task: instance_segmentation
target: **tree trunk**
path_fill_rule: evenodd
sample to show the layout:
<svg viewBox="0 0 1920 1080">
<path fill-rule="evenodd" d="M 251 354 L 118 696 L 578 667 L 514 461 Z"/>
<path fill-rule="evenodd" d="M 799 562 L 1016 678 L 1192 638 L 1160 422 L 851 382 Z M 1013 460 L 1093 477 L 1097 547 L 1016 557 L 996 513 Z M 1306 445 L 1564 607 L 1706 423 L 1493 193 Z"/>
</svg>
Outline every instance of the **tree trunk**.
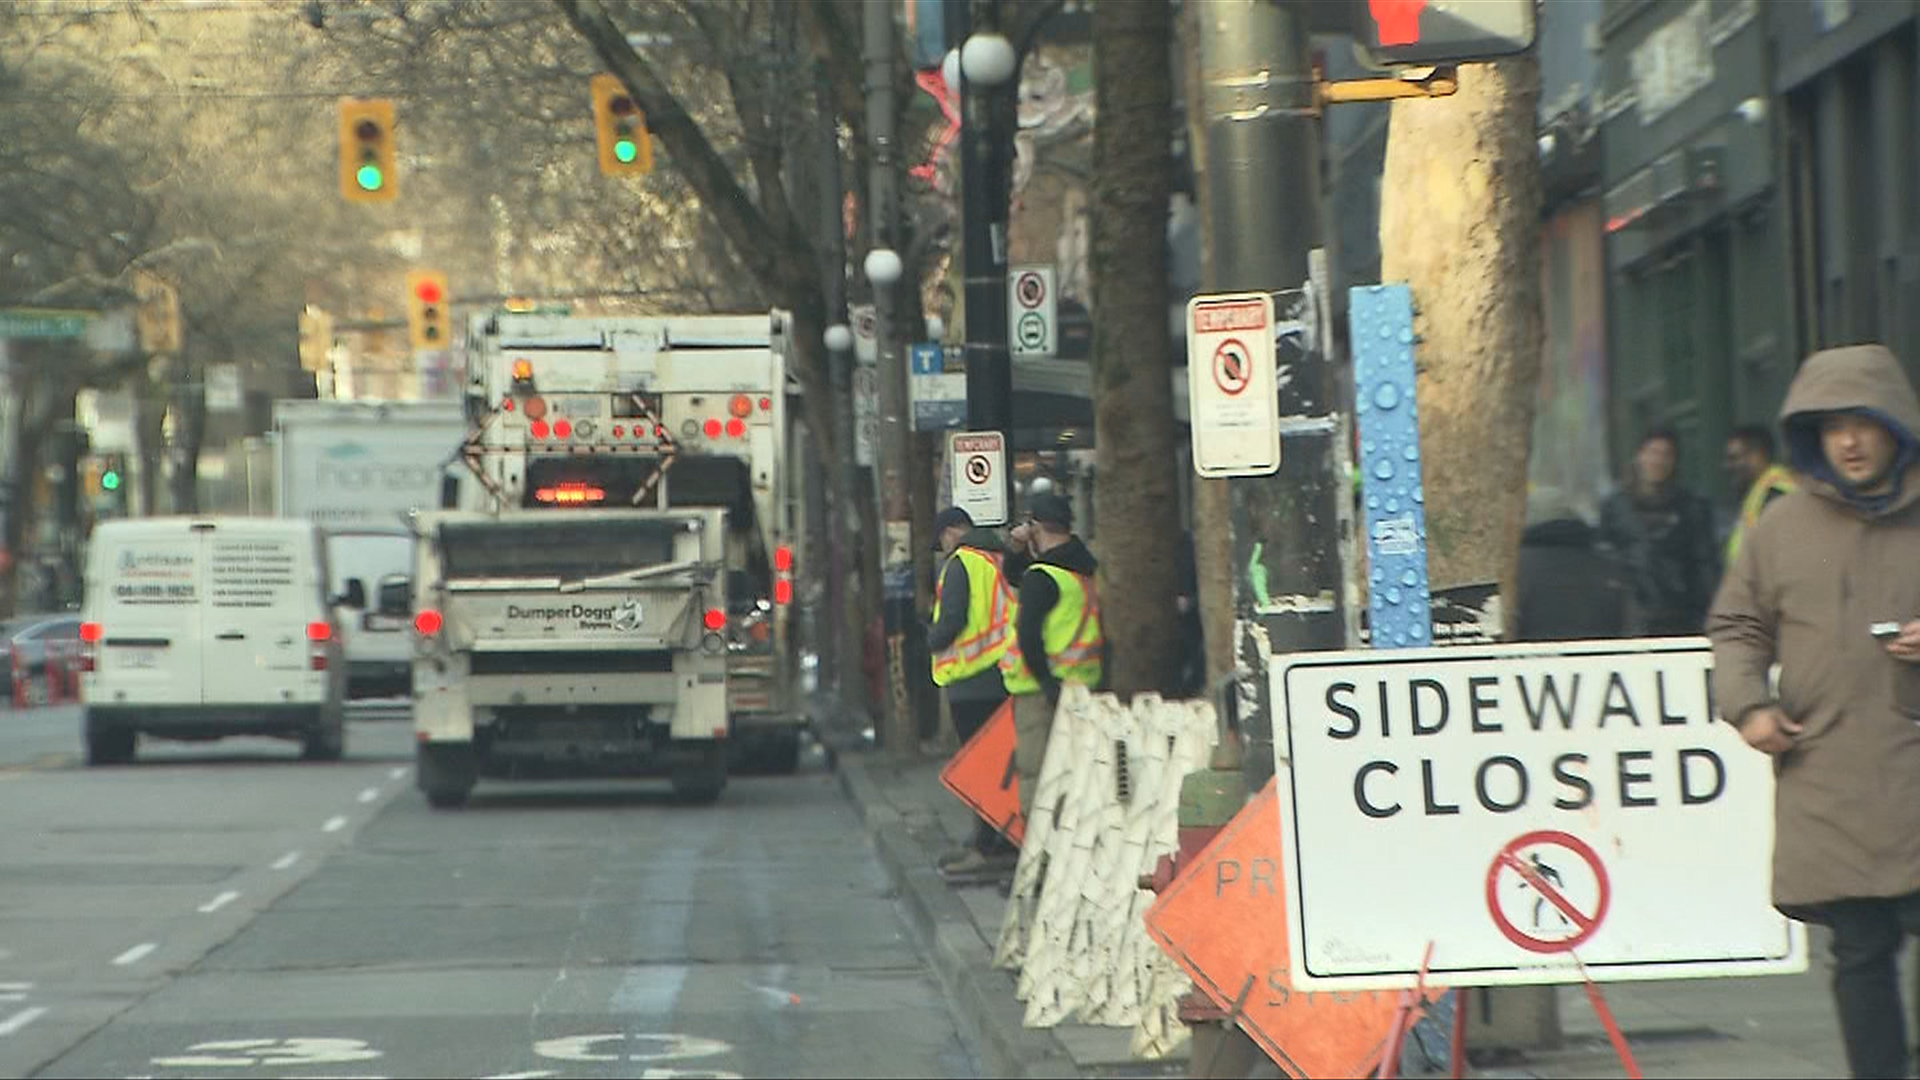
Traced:
<svg viewBox="0 0 1920 1080">
<path fill-rule="evenodd" d="M 1386 160 L 1380 222 L 1383 281 L 1407 281 L 1418 304 L 1419 401 L 1431 579 L 1435 589 L 1498 581 L 1502 597 L 1513 598 L 1543 331 L 1539 253 L 1540 184 L 1535 123 L 1540 78 L 1536 59 L 1525 57 L 1492 64 L 1461 66 L 1458 92 L 1450 98 L 1404 100 L 1393 105 Z"/>
<path fill-rule="evenodd" d="M 1162 1 L 1106 5 L 1093 25 L 1096 107 L 1091 255 L 1095 333 L 1093 384 L 1097 462 L 1095 509 L 1100 529 L 1102 623 L 1109 646 L 1108 685 L 1124 698 L 1142 691 L 1175 691 L 1181 650 L 1175 608 L 1179 543 L 1167 309 L 1167 224 L 1171 189 L 1172 83 L 1169 42 L 1173 31 L 1172 6 Z"/>
</svg>

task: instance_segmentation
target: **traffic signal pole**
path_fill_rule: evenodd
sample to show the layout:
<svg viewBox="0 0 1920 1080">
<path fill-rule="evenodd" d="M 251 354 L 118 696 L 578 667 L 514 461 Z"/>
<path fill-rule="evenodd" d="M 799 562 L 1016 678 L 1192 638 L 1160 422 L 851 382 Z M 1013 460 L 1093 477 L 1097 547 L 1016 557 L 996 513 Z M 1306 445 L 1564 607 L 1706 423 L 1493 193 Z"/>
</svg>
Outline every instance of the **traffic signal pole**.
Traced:
<svg viewBox="0 0 1920 1080">
<path fill-rule="evenodd" d="M 1197 57 L 1199 101 L 1189 104 L 1201 125 L 1198 203 L 1202 214 L 1202 293 L 1294 292 L 1309 284 L 1311 253 L 1322 244 L 1321 143 L 1306 1 L 1296 0 L 1212 0 L 1188 6 Z M 1276 474 L 1228 479 L 1235 683 L 1225 703 L 1236 722 L 1245 792 L 1258 793 L 1273 776 L 1274 719 L 1267 678 L 1268 655 L 1344 647 L 1343 574 L 1337 525 L 1347 488 L 1336 440 L 1345 437 L 1338 373 L 1325 340 L 1288 363 L 1277 403 L 1282 422 L 1282 458 Z M 1193 1076 L 1239 1075 L 1262 1055 L 1230 1019 L 1194 1024 Z M 1226 781 L 1218 769 L 1189 776 L 1189 784 Z M 1228 767 L 1235 756 L 1227 746 L 1214 765 Z M 1275 315 L 1288 319 L 1284 301 Z"/>
</svg>

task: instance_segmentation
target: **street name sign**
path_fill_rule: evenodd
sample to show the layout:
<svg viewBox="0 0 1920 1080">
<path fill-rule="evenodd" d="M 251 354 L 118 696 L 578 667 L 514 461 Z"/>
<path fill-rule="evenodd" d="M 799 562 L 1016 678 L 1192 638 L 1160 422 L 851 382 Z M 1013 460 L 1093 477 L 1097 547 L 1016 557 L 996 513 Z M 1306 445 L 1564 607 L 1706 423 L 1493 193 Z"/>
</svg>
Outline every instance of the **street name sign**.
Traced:
<svg viewBox="0 0 1920 1080">
<path fill-rule="evenodd" d="M 967 511 L 975 525 L 984 527 L 1004 524 L 1008 519 L 1007 488 L 1005 476 L 1005 440 L 1002 432 L 955 432 L 948 434 L 948 452 L 953 505 Z"/>
<path fill-rule="evenodd" d="M 1710 650 L 1701 638 L 1597 642 L 1493 645 L 1274 656 L 1270 668 L 1272 699 L 1284 709 L 1285 733 L 1275 743 L 1293 985 L 1301 989 L 1380 989 L 1413 987 L 1430 944 L 1429 982 L 1449 986 L 1662 979 L 1792 973 L 1807 969 L 1805 932 L 1770 906 L 1773 764 L 1713 714 Z"/>
<path fill-rule="evenodd" d="M 1192 458 L 1196 472 L 1203 477 L 1270 475 L 1278 470 L 1281 460 L 1274 309 L 1272 297 L 1261 293 L 1196 296 L 1188 302 L 1188 346 L 1189 422 Z"/>
</svg>

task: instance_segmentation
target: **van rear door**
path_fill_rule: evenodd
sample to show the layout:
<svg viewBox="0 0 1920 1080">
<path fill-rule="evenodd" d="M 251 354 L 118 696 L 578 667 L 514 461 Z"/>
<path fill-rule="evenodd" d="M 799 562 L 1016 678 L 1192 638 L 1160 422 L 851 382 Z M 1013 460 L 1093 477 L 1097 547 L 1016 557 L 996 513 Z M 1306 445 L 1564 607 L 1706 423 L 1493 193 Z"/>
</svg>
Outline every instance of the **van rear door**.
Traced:
<svg viewBox="0 0 1920 1080">
<path fill-rule="evenodd" d="M 207 588 L 203 608 L 204 630 L 203 701 L 208 704 L 245 704 L 318 701 L 326 677 L 312 670 L 309 624 L 327 621 L 318 575 L 317 533 L 306 530 L 222 522 L 218 527 L 200 526 L 204 531 Z"/>
<path fill-rule="evenodd" d="M 101 527 L 93 542 L 103 549 L 95 560 L 95 584 L 90 584 L 89 615 L 101 625 L 102 638 L 96 656 L 96 682 L 113 688 L 114 701 L 132 704 L 198 704 L 202 699 L 201 617 L 204 585 L 202 539 L 184 526 L 132 523 L 128 528 Z"/>
</svg>

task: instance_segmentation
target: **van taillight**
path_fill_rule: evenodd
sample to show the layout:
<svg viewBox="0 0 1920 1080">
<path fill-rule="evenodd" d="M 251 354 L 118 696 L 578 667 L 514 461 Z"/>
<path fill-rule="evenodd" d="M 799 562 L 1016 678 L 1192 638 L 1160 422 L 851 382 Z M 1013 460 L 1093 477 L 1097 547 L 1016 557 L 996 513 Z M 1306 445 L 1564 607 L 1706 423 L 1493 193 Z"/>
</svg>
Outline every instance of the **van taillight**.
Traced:
<svg viewBox="0 0 1920 1080">
<path fill-rule="evenodd" d="M 329 623 L 322 621 L 309 622 L 306 631 L 307 637 L 310 642 L 321 643 L 328 641 L 332 635 L 332 630 Z"/>
<path fill-rule="evenodd" d="M 103 625 L 97 622 L 83 622 L 78 630 L 81 641 L 90 644 L 96 644 L 102 640 L 103 634 Z"/>
<path fill-rule="evenodd" d="M 716 608 L 707 610 L 704 615 L 704 624 L 706 629 L 712 631 L 720 631 L 726 626 L 727 618 L 723 610 Z"/>
<path fill-rule="evenodd" d="M 443 626 L 443 617 L 437 610 L 429 609 L 422 609 L 416 614 L 413 624 L 417 633 L 423 636 L 430 637 L 438 634 Z"/>
<path fill-rule="evenodd" d="M 773 591 L 773 598 L 775 603 L 781 605 L 791 604 L 793 597 L 793 585 L 791 581 L 783 579 L 774 582 Z"/>
<path fill-rule="evenodd" d="M 793 551 L 790 546 L 782 545 L 775 549 L 773 561 L 775 571 L 786 572 L 793 570 L 794 558 Z"/>
</svg>

